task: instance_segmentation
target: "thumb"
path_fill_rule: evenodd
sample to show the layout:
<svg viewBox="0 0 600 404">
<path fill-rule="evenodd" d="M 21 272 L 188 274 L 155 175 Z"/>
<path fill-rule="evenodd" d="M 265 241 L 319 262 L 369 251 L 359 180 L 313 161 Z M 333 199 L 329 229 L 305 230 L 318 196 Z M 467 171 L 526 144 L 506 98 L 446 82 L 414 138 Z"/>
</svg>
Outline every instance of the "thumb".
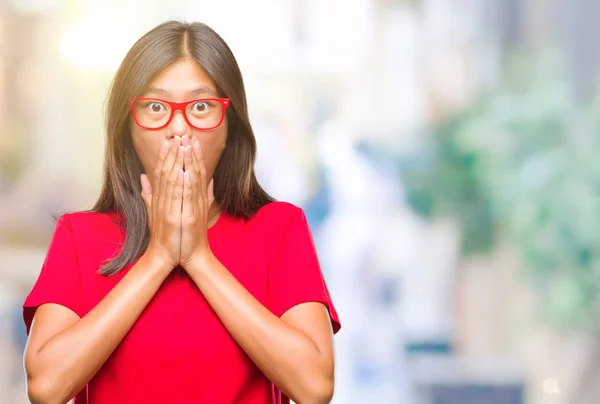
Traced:
<svg viewBox="0 0 600 404">
<path fill-rule="evenodd" d="M 148 179 L 146 174 L 141 174 L 140 178 L 142 190 L 141 192 L 141 196 L 148 210 L 149 208 L 150 210 L 152 195 L 152 187 L 150 182 Z"/>
</svg>

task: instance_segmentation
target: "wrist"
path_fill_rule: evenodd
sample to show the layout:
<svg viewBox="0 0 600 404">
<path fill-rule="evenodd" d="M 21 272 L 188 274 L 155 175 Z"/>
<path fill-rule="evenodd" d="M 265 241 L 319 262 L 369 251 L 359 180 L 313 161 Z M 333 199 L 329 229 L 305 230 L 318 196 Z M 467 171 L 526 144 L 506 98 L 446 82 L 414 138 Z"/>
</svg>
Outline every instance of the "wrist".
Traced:
<svg viewBox="0 0 600 404">
<path fill-rule="evenodd" d="M 155 254 L 150 251 L 146 251 L 142 256 L 140 260 L 144 262 L 144 265 L 154 271 L 162 273 L 170 273 L 176 265 L 171 262 L 167 259 L 158 254 Z"/>
<path fill-rule="evenodd" d="M 201 253 L 194 254 L 188 262 L 182 262 L 181 265 L 187 272 L 200 272 L 204 270 L 211 265 L 211 263 L 215 258 L 213 253 L 209 250 L 205 251 Z"/>
</svg>

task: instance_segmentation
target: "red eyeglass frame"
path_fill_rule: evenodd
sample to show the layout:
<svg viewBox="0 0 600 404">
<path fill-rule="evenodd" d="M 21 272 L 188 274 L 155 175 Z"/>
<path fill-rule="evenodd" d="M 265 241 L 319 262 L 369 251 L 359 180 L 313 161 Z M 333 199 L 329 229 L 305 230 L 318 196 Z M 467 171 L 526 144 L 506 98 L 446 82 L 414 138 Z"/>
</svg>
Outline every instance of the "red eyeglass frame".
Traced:
<svg viewBox="0 0 600 404">
<path fill-rule="evenodd" d="M 152 97 L 141 97 L 139 98 L 129 98 L 128 100 L 131 105 L 131 109 L 132 115 L 137 125 L 146 130 L 159 130 L 164 128 L 170 124 L 176 111 L 181 111 L 184 118 L 188 125 L 198 130 L 207 131 L 215 129 L 221 125 L 224 119 L 227 108 L 230 106 L 230 98 L 201 98 L 179 103 Z M 222 107 L 222 114 L 218 124 L 210 128 L 198 128 L 189 121 L 185 110 L 188 105 L 200 101 L 215 101 L 221 103 Z M 164 125 L 154 128 L 143 126 L 138 122 L 135 106 L 138 101 L 149 101 L 151 100 L 156 100 L 169 105 L 171 109 L 171 113 L 169 118 Z"/>
</svg>

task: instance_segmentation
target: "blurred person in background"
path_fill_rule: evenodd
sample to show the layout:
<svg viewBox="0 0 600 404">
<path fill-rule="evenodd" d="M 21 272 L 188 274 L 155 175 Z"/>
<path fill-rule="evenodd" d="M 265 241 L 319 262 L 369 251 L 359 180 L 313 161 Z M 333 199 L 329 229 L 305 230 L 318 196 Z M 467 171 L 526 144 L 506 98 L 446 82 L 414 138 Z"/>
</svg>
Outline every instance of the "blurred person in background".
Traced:
<svg viewBox="0 0 600 404">
<path fill-rule="evenodd" d="M 102 193 L 91 211 L 63 214 L 58 220 L 39 278 L 24 303 L 23 314 L 29 336 L 24 358 L 29 399 L 35 403 L 64 403 L 75 396 L 75 403 L 287 403 L 329 403 L 334 391 L 333 335 L 341 327 L 321 271 L 304 211 L 292 204 L 274 201 L 259 185 L 254 174 L 256 143 L 248 117 L 244 85 L 236 60 L 221 37 L 204 24 L 170 21 L 151 30 L 131 48 L 116 74 L 108 101 L 105 173 Z"/>
</svg>

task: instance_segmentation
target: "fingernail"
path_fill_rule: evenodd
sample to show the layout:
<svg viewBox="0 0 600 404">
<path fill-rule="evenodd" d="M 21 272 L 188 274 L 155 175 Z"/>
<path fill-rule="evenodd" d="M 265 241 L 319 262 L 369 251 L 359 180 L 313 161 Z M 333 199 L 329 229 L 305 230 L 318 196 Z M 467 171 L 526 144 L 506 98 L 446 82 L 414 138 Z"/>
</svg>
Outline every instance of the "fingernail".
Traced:
<svg viewBox="0 0 600 404">
<path fill-rule="evenodd" d="M 183 145 L 187 145 L 189 141 L 189 137 L 188 135 L 184 135 L 181 140 Z"/>
<path fill-rule="evenodd" d="M 184 148 L 181 146 L 179 146 L 178 152 L 178 156 L 176 156 L 180 159 L 183 158 Z"/>
<path fill-rule="evenodd" d="M 183 170 L 179 169 L 178 170 L 178 180 L 179 182 L 183 182 L 184 174 Z"/>
<path fill-rule="evenodd" d="M 167 141 L 166 140 L 164 141 L 163 142 L 161 146 L 161 150 L 162 152 L 166 152 L 168 150 L 169 146 Z"/>
<path fill-rule="evenodd" d="M 200 151 L 200 145 L 199 141 L 195 141 L 193 146 L 195 151 L 197 152 Z"/>
<path fill-rule="evenodd" d="M 187 158 L 191 158 L 191 150 L 192 150 L 191 146 L 186 146 L 185 149 L 185 157 Z"/>
<path fill-rule="evenodd" d="M 181 145 L 181 137 L 179 136 L 175 136 L 175 138 L 177 145 Z"/>
</svg>

